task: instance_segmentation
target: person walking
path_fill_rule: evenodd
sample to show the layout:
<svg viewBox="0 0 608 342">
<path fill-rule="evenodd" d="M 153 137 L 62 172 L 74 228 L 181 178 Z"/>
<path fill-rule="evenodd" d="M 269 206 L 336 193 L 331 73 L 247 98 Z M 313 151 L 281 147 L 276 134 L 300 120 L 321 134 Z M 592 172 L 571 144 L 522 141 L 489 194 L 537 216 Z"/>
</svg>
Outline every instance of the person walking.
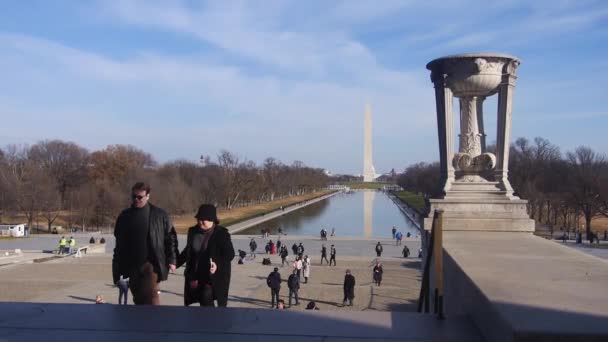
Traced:
<svg viewBox="0 0 608 342">
<path fill-rule="evenodd" d="M 158 283 L 167 279 L 169 271 L 174 272 L 176 268 L 176 240 L 172 238 L 171 232 L 174 228 L 169 217 L 165 211 L 149 203 L 151 188 L 146 183 L 137 182 L 131 189 L 132 206 L 121 212 L 117 219 L 114 231 L 115 241 L 115 247 L 113 251 L 112 268 L 113 284 L 117 283 L 121 275 L 128 279 L 133 298 L 133 302 L 137 305 L 160 305 Z"/>
<path fill-rule="evenodd" d="M 217 307 L 227 307 L 231 273 L 231 261 L 236 257 L 230 234 L 226 228 L 219 225 L 220 221 L 217 217 L 217 211 L 215 206 L 211 204 L 201 204 L 195 217 L 198 222 L 188 230 L 186 248 L 179 254 L 177 267 L 187 264 L 184 273 L 184 306 L 197 302 L 202 306 L 214 307 L 214 300 L 217 300 Z"/>
<path fill-rule="evenodd" d="M 301 278 L 301 272 L 303 267 L 303 263 L 301 258 L 298 256 L 296 256 L 296 258 L 293 264 L 293 267 L 296 272 L 297 272 L 298 280 L 302 279 Z"/>
<path fill-rule="evenodd" d="M 129 285 L 129 279 L 125 278 L 121 275 L 117 283 L 116 284 L 119 290 L 119 295 L 118 304 L 121 305 L 119 304 L 127 305 L 127 301 Z"/>
<path fill-rule="evenodd" d="M 378 286 L 380 286 L 382 281 L 383 273 L 383 269 L 382 264 L 378 261 L 377 260 L 376 264 L 373 269 L 373 277 L 374 283 Z"/>
<path fill-rule="evenodd" d="M 310 275 L 310 271 L 311 263 L 309 257 L 306 255 L 303 260 L 302 265 L 303 265 L 303 269 L 304 283 L 306 284 L 308 283 L 308 279 Z"/>
<path fill-rule="evenodd" d="M 410 254 L 410 251 L 408 247 L 406 246 L 408 245 L 404 245 L 404 247 L 402 251 L 403 256 L 404 258 L 408 258 Z"/>
<path fill-rule="evenodd" d="M 283 267 L 286 262 L 286 259 L 288 255 L 288 251 L 286 246 L 284 244 L 281 248 L 280 255 L 282 261 L 282 265 Z"/>
<path fill-rule="evenodd" d="M 399 230 L 396 234 L 396 245 L 401 245 L 402 243 L 403 233 L 400 231 Z"/>
<path fill-rule="evenodd" d="M 276 306 L 278 309 L 279 299 L 279 295 L 281 286 L 281 276 L 279 272 L 277 267 L 275 267 L 273 271 L 268 275 L 267 280 L 267 284 L 268 286 L 271 290 L 271 308 L 275 308 L 275 303 L 276 301 Z"/>
<path fill-rule="evenodd" d="M 63 235 L 59 241 L 59 253 L 57 254 L 64 254 L 66 252 L 67 240 Z"/>
<path fill-rule="evenodd" d="M 76 244 L 76 240 L 71 236 L 69 241 L 68 244 L 68 254 L 72 254 L 74 251 Z"/>
<path fill-rule="evenodd" d="M 343 301 L 343 306 L 346 306 L 347 301 L 347 299 L 349 303 L 348 306 L 352 306 L 354 297 L 355 278 L 351 273 L 350 269 L 347 269 L 346 272 L 343 285 L 344 296 Z"/>
<path fill-rule="evenodd" d="M 336 250 L 333 244 L 332 243 L 330 250 L 330 259 L 329 263 L 330 267 L 332 263 L 332 260 L 335 267 L 336 265 Z"/>
<path fill-rule="evenodd" d="M 254 239 L 255 238 L 251 238 L 249 245 L 252 258 L 254 258 L 256 257 L 255 252 L 257 248 L 257 244 Z"/>
<path fill-rule="evenodd" d="M 304 250 L 305 250 L 303 245 L 302 242 L 300 242 L 297 248 L 297 253 L 300 258 L 300 260 L 303 256 Z"/>
<path fill-rule="evenodd" d="M 294 241 L 294 244 L 292 246 L 292 251 L 294 255 L 294 256 L 298 254 L 298 246 Z"/>
<path fill-rule="evenodd" d="M 320 265 L 322 265 L 324 259 L 329 265 L 329 260 L 327 258 L 327 250 L 325 244 L 322 244 L 321 255 L 321 260 Z"/>
<path fill-rule="evenodd" d="M 300 280 L 298 272 L 297 273 L 295 269 L 288 278 L 289 298 L 289 305 L 291 308 L 292 302 L 292 297 L 295 297 L 295 305 L 299 305 L 299 298 L 298 293 L 300 286 Z"/>
<path fill-rule="evenodd" d="M 380 242 L 379 240 L 375 248 L 375 249 L 377 256 L 377 257 L 381 257 L 381 255 L 383 251 L 383 247 Z"/>
<path fill-rule="evenodd" d="M 392 229 L 392 238 L 394 239 L 396 238 L 396 234 L 397 230 L 395 226 L 393 226 Z"/>
</svg>

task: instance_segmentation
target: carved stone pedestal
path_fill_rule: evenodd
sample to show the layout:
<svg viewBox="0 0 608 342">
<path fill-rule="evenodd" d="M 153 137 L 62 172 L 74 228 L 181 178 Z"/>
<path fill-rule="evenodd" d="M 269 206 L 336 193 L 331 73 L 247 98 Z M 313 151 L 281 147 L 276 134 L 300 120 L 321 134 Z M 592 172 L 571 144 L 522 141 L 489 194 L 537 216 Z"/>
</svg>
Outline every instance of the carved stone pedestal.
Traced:
<svg viewBox="0 0 608 342">
<path fill-rule="evenodd" d="M 512 56 L 497 54 L 464 54 L 439 58 L 429 63 L 426 68 L 431 70 L 431 78 L 435 87 L 440 154 L 441 186 L 443 193 L 441 198 L 431 200 L 431 213 L 436 209 L 444 209 L 444 230 L 534 231 L 534 221 L 528 218 L 526 211 L 526 201 L 515 196 L 508 179 L 508 166 L 511 120 L 511 107 L 516 78 L 515 73 L 520 61 Z M 483 103 L 486 98 L 498 94 L 496 149 L 493 153 L 486 151 L 486 137 L 483 116 Z M 453 97 L 459 98 L 460 128 L 458 153 L 453 150 Z M 430 229 L 431 218 L 427 218 L 424 225 L 426 229 Z"/>
</svg>

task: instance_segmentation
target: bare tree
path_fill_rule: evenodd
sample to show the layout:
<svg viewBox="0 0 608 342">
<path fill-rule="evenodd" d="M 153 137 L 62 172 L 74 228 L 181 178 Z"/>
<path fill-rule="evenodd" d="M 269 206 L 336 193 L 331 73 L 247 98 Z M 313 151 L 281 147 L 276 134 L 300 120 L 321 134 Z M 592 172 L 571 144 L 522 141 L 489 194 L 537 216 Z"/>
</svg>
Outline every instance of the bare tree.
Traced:
<svg viewBox="0 0 608 342">
<path fill-rule="evenodd" d="M 71 142 L 66 142 L 58 140 L 47 141 L 39 142 L 31 147 L 29 153 L 29 157 L 32 161 L 55 179 L 62 203 L 65 201 L 66 192 L 71 188 L 77 187 L 86 181 L 86 171 L 89 154 L 87 150 Z"/>
<path fill-rule="evenodd" d="M 605 157 L 596 153 L 589 147 L 582 146 L 577 148 L 574 152 L 568 152 L 567 159 L 569 164 L 568 181 L 568 189 L 567 193 L 571 204 L 581 212 L 585 218 L 585 226 L 587 239 L 591 239 L 591 222 L 594 217 L 606 214 L 606 209 L 604 205 L 606 199 L 602 197 L 603 193 L 602 182 L 608 172 L 607 162 Z"/>
</svg>

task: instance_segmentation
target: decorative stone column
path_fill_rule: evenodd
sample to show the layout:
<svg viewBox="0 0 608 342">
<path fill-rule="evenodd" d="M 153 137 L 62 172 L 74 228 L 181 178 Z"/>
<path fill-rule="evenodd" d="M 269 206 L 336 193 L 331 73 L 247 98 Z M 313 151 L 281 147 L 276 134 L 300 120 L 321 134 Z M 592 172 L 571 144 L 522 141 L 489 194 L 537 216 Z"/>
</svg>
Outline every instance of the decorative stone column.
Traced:
<svg viewBox="0 0 608 342">
<path fill-rule="evenodd" d="M 431 213 L 438 208 L 444 209 L 444 230 L 471 230 L 534 231 L 534 222 L 528 218 L 526 211 L 526 202 L 513 195 L 513 190 L 508 179 L 508 164 L 513 94 L 516 79 L 515 72 L 520 62 L 516 57 L 500 54 L 464 54 L 444 57 L 434 60 L 427 64 L 427 69 L 431 70 L 431 79 L 435 88 L 441 173 L 441 197 L 431 200 Z M 483 104 L 486 98 L 498 94 L 496 154 L 486 151 L 486 141 Z M 460 129 L 458 150 L 455 154 L 453 144 L 453 97 L 459 98 Z M 425 229 L 432 222 L 430 218 L 425 220 Z"/>
</svg>

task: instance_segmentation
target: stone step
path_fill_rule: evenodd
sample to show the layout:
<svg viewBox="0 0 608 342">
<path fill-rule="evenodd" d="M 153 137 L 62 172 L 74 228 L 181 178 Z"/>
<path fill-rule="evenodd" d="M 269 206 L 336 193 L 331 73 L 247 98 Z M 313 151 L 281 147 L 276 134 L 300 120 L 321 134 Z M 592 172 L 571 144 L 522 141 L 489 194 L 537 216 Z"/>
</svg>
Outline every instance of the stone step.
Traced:
<svg viewBox="0 0 608 342">
<path fill-rule="evenodd" d="M 0 303 L 0 340 L 21 341 L 43 340 L 48 341 L 64 341 L 86 336 L 87 341 L 131 341 L 136 340 L 193 341 L 205 338 L 215 341 L 234 341 L 243 339 L 249 341 L 441 341 L 482 341 L 479 331 L 467 316 L 454 316 L 441 321 L 434 316 L 415 313 L 366 311 L 362 312 L 344 312 L 339 315 L 329 311 L 301 311 L 234 308 L 220 309 L 193 307 L 158 307 L 80 304 Z"/>
</svg>

